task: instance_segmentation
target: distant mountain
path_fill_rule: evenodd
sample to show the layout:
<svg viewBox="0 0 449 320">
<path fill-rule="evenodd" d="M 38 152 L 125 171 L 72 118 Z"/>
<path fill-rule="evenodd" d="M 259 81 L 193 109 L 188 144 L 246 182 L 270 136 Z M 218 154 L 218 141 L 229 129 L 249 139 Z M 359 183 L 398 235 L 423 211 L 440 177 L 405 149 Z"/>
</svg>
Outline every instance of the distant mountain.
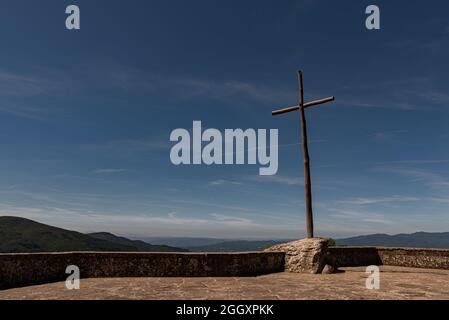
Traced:
<svg viewBox="0 0 449 320">
<path fill-rule="evenodd" d="M 189 251 L 200 252 L 222 252 L 227 251 L 231 252 L 244 251 L 258 251 L 262 250 L 268 246 L 280 243 L 291 241 L 292 240 L 252 240 L 230 239 L 211 238 L 179 237 L 145 237 L 139 239 L 150 242 L 153 244 L 164 244 L 188 249 Z"/>
<path fill-rule="evenodd" d="M 221 252 L 256 251 L 260 251 L 271 245 L 291 241 L 289 240 L 247 240 L 235 239 L 188 237 L 139 237 L 139 239 L 150 242 L 153 244 L 164 244 L 184 248 L 194 252 Z"/>
<path fill-rule="evenodd" d="M 0 220 L 0 253 L 53 252 L 76 251 L 109 251 L 160 252 L 183 252 L 187 251 L 202 252 L 214 252 L 259 251 L 276 244 L 291 241 L 287 239 L 283 240 L 239 240 L 204 238 L 142 238 L 142 240 L 132 240 L 105 232 L 85 234 L 67 230 L 47 225 L 23 218 L 2 216 Z M 340 239 L 336 240 L 338 245 L 357 246 L 413 247 L 424 248 L 449 248 L 449 232 L 443 233 L 436 233 L 419 232 L 411 234 L 400 234 L 396 235 L 376 234 Z M 147 243 L 149 239 L 153 244 Z"/>
<path fill-rule="evenodd" d="M 366 235 L 336 240 L 337 245 L 360 246 L 374 246 L 397 247 L 435 248 L 449 248 L 449 232 L 439 233 L 418 232 L 411 234 L 399 234 L 395 235 L 379 234 Z"/>
<path fill-rule="evenodd" d="M 282 240 L 277 241 L 273 240 L 238 240 L 234 241 L 228 241 L 220 242 L 215 244 L 200 246 L 192 247 L 188 247 L 189 251 L 200 252 L 227 252 L 250 251 L 262 251 L 266 248 L 273 245 L 285 242 L 288 242 L 288 240 Z"/>
<path fill-rule="evenodd" d="M 171 246 L 187 248 L 192 247 L 206 246 L 216 244 L 223 242 L 230 241 L 229 239 L 212 238 L 198 237 L 134 237 L 138 239 L 157 245 L 167 245 Z"/>
<path fill-rule="evenodd" d="M 131 240 L 124 237 L 117 236 L 113 234 L 105 232 L 100 232 L 98 233 L 88 233 L 88 235 L 94 238 L 108 241 L 119 244 L 136 248 L 136 251 L 145 251 L 149 252 L 151 251 L 156 252 L 154 251 L 161 252 L 186 252 L 189 250 L 165 245 L 156 245 L 150 244 L 140 240 Z"/>
<path fill-rule="evenodd" d="M 137 240 L 137 242 L 109 234 L 99 233 L 96 237 L 43 224 L 25 218 L 4 216 L 0 218 L 0 253 L 7 253 L 49 252 L 78 251 L 174 251 L 185 251 L 184 249 L 160 246 L 153 246 Z"/>
</svg>

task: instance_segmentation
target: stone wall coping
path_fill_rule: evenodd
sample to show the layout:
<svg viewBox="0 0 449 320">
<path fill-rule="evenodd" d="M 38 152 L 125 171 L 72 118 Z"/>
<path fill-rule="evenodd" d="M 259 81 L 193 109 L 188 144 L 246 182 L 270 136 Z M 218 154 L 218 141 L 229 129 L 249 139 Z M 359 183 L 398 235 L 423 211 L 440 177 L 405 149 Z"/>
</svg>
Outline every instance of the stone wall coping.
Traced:
<svg viewBox="0 0 449 320">
<path fill-rule="evenodd" d="M 429 248 L 409 247 L 392 247 L 372 246 L 335 246 L 333 247 L 329 247 L 329 249 L 369 249 L 395 251 L 399 250 L 410 251 L 427 251 L 431 252 L 432 251 L 445 252 L 449 252 L 449 247 L 448 249 L 440 248 Z"/>
<path fill-rule="evenodd" d="M 0 256 L 16 256 L 39 255 L 58 255 L 81 254 L 109 255 L 113 254 L 116 255 L 170 255 L 193 256 L 216 255 L 223 255 L 227 256 L 234 255 L 248 255 L 261 254 L 265 255 L 270 254 L 284 254 L 284 252 L 278 251 L 272 251 L 268 252 L 258 251 L 232 252 L 149 252 L 135 252 L 105 251 L 70 251 L 66 252 L 44 252 L 22 253 L 0 253 Z"/>
</svg>

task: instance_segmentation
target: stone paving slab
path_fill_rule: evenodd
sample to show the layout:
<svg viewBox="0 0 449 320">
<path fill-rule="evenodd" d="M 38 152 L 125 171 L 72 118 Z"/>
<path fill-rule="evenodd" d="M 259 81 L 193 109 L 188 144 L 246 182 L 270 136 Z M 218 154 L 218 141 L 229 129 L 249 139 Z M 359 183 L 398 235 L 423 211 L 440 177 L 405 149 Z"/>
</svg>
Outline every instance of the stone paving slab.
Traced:
<svg viewBox="0 0 449 320">
<path fill-rule="evenodd" d="M 380 290 L 367 290 L 365 284 L 367 276 L 364 268 L 343 268 L 343 273 L 318 275 L 290 273 L 285 272 L 255 277 L 205 278 L 118 278 L 96 279 L 81 279 L 81 290 L 66 290 L 64 282 L 0 291 L 0 299 L 97 300 L 143 299 L 148 300 L 168 300 L 172 299 L 189 300 L 205 300 L 209 299 L 226 300 L 232 299 L 241 300 L 274 300 L 278 299 L 287 300 L 322 299 L 403 299 L 407 300 L 416 299 L 440 299 L 449 300 L 449 270 L 435 270 L 394 267 L 382 266 L 380 276 Z"/>
</svg>

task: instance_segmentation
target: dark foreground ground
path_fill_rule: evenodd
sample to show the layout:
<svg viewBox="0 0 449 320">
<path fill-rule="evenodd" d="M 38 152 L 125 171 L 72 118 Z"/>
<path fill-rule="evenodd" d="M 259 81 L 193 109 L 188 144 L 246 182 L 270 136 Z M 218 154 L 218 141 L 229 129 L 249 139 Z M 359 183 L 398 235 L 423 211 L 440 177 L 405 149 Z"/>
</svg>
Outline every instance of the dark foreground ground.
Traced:
<svg viewBox="0 0 449 320">
<path fill-rule="evenodd" d="M 201 300 L 210 299 L 224 300 L 229 299 L 283 299 L 287 300 L 300 299 L 449 299 L 449 270 L 441 270 L 419 269 L 396 267 L 381 267 L 379 290 L 367 290 L 365 283 L 368 276 L 365 272 L 365 268 L 344 268 L 344 273 L 325 275 L 317 275 L 286 273 L 272 274 L 258 277 L 220 278 L 119 278 L 97 279 L 81 279 L 81 290 L 67 290 L 64 282 L 0 291 L 0 299 L 73 299 L 77 300 L 112 299 L 193 299 Z"/>
</svg>

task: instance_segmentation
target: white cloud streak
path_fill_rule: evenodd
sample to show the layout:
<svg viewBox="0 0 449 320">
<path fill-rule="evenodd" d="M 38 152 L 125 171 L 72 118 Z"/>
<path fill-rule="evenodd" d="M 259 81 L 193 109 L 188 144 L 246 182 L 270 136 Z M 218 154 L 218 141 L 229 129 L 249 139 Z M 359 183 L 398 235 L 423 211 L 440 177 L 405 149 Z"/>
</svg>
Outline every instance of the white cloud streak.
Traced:
<svg viewBox="0 0 449 320">
<path fill-rule="evenodd" d="M 235 186 L 243 185 L 243 183 L 241 182 L 229 180 L 221 179 L 217 180 L 216 180 L 209 182 L 209 186 L 213 186 L 213 187 L 226 185 Z"/>
<path fill-rule="evenodd" d="M 110 169 L 105 168 L 107 169 L 98 169 L 91 172 L 91 174 L 109 174 L 120 173 L 130 171 L 127 169 Z"/>
</svg>

